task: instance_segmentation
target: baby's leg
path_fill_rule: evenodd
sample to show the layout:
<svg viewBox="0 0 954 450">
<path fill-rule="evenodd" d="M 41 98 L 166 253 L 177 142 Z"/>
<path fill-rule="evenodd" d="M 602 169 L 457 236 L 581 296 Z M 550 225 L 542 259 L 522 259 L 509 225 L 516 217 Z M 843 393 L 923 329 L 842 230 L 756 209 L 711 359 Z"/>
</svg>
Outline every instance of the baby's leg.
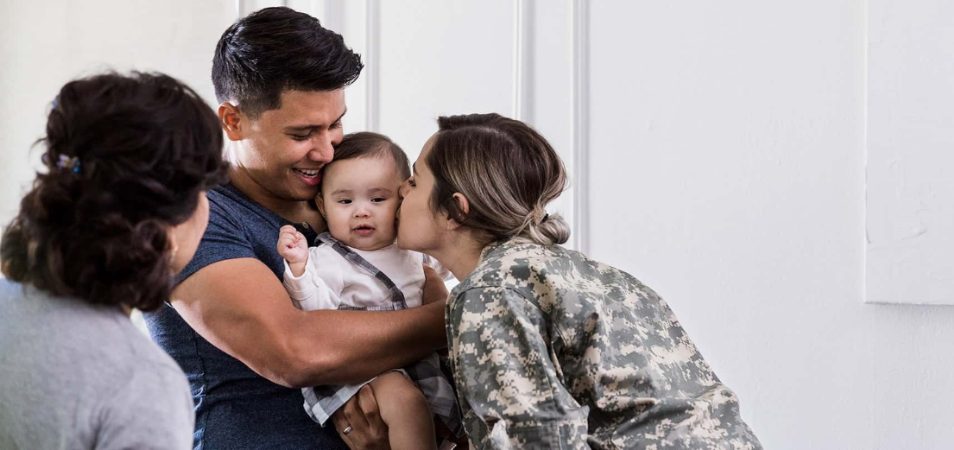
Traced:
<svg viewBox="0 0 954 450">
<path fill-rule="evenodd" d="M 436 449 L 434 425 L 430 409 L 423 394 L 417 386 L 402 373 L 392 371 L 381 375 L 371 382 L 382 419 L 388 426 L 389 439 L 392 450 L 417 449 Z"/>
</svg>

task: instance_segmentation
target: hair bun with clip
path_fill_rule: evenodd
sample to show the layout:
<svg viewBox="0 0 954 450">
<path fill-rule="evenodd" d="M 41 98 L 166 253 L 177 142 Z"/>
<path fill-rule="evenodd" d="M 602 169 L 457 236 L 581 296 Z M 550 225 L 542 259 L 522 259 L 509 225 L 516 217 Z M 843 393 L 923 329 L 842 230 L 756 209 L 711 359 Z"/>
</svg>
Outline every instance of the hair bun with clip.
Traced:
<svg viewBox="0 0 954 450">
<path fill-rule="evenodd" d="M 79 174 L 81 171 L 81 165 L 80 160 L 78 156 L 68 156 L 60 153 L 56 165 L 61 170 L 65 169 L 75 174 Z"/>
</svg>

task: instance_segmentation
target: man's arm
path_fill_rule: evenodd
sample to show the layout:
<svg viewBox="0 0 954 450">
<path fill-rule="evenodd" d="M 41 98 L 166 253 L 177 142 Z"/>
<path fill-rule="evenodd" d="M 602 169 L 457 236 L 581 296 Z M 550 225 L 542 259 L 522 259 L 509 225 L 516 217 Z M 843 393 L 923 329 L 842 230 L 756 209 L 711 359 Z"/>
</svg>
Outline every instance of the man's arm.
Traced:
<svg viewBox="0 0 954 450">
<path fill-rule="evenodd" d="M 295 309 L 281 283 L 263 263 L 253 258 L 240 258 L 220 261 L 204 267 L 182 282 L 173 293 L 173 306 L 188 324 L 213 345 L 249 366 L 252 370 L 275 383 L 290 387 L 303 387 L 324 384 L 341 384 L 370 378 L 384 371 L 409 364 L 446 345 L 444 326 L 443 302 L 436 302 L 417 308 L 391 312 L 342 311 L 330 310 L 305 312 Z M 424 295 L 433 295 L 433 279 L 438 277 L 430 270 L 427 283 L 429 291 Z"/>
</svg>

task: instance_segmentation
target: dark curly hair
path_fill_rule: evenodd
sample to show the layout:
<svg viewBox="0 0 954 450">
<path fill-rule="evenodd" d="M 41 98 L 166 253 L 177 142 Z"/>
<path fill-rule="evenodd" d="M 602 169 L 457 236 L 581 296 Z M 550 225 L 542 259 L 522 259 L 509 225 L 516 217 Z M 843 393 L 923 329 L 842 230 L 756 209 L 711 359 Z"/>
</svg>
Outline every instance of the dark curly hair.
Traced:
<svg viewBox="0 0 954 450">
<path fill-rule="evenodd" d="M 54 295 L 74 297 L 93 304 L 125 305 L 146 311 L 153 310 L 169 299 L 172 288 L 168 228 L 186 221 L 196 211 L 200 192 L 225 180 L 226 163 L 222 159 L 223 136 L 216 115 L 191 88 L 164 74 L 133 73 L 128 76 L 108 73 L 68 82 L 59 92 L 48 117 L 42 158 L 46 170 L 37 174 L 30 191 L 22 199 L 19 212 L 3 233 L 0 254 L 3 272 L 9 279 L 30 284 Z"/>
<path fill-rule="evenodd" d="M 262 112 L 280 107 L 280 97 L 283 90 L 330 91 L 345 87 L 357 79 L 363 67 L 360 57 L 345 45 L 342 36 L 321 26 L 317 18 L 285 7 L 271 7 L 259 10 L 237 21 L 224 32 L 217 44 L 213 58 L 212 79 L 218 102 L 234 101 L 243 112 L 253 118 L 258 117 Z"/>
</svg>

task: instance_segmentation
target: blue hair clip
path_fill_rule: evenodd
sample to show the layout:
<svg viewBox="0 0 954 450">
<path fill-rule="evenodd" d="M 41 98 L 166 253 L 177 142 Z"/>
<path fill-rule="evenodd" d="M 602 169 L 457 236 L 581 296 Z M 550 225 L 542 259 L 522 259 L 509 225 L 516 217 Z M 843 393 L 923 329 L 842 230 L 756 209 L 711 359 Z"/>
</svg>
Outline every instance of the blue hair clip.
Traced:
<svg viewBox="0 0 954 450">
<path fill-rule="evenodd" d="M 66 169 L 70 171 L 75 174 L 79 174 L 81 171 L 81 164 L 79 158 L 76 156 L 69 156 L 60 154 L 56 166 L 60 169 Z"/>
</svg>

